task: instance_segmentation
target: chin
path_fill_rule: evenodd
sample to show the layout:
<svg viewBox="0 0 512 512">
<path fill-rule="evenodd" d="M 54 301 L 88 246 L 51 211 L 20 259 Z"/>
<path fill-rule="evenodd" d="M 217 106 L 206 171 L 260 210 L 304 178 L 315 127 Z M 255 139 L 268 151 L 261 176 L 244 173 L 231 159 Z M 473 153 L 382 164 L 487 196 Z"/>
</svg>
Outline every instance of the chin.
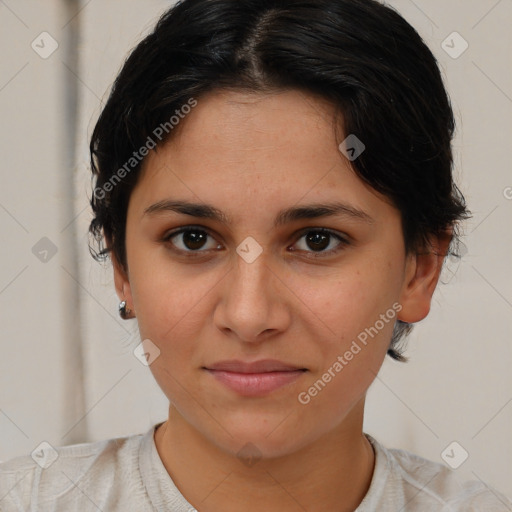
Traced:
<svg viewBox="0 0 512 512">
<path fill-rule="evenodd" d="M 285 422 L 273 426 L 269 429 L 269 423 L 264 421 L 264 427 L 256 425 L 238 424 L 229 423 L 229 432 L 232 437 L 227 434 L 220 438 L 217 436 L 210 438 L 219 448 L 238 458 L 245 463 L 244 459 L 257 459 L 255 458 L 267 459 L 283 457 L 299 450 L 306 445 L 313 441 L 314 435 L 298 432 L 296 427 L 292 430 L 289 428 L 283 428 Z"/>
</svg>

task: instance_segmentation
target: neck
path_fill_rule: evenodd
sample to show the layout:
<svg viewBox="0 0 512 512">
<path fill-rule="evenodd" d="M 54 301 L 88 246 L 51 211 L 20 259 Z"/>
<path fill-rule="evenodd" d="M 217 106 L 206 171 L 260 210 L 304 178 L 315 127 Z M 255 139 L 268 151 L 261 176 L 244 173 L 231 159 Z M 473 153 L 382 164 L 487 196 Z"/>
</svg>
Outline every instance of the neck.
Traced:
<svg viewBox="0 0 512 512">
<path fill-rule="evenodd" d="M 321 511 L 328 510 L 346 512 L 355 510 L 367 493 L 373 473 L 375 460 L 373 449 L 362 431 L 364 399 L 352 411 L 339 427 L 292 453 L 273 458 L 255 458 L 242 461 L 240 457 L 224 450 L 203 435 L 186 421 L 171 404 L 169 419 L 158 428 L 155 434 L 157 450 L 167 471 L 182 494 L 198 510 L 229 512 L 243 510 L 247 512 L 266 510 L 270 512 L 286 510 L 293 511 Z"/>
</svg>

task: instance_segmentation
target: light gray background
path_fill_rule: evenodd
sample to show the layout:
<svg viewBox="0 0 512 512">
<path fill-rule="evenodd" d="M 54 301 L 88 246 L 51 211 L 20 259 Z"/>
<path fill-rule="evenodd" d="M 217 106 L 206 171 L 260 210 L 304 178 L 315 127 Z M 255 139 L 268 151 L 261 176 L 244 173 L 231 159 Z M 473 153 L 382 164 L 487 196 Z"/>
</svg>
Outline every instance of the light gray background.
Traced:
<svg viewBox="0 0 512 512">
<path fill-rule="evenodd" d="M 0 0 L 0 120 L 1 187 L 0 192 L 1 265 L 0 276 L 1 353 L 0 360 L 0 460 L 31 452 L 43 439 L 56 446 L 139 433 L 166 417 L 167 402 L 149 372 L 131 353 L 139 341 L 136 323 L 119 320 L 111 268 L 94 262 L 87 250 L 87 230 L 91 215 L 86 197 L 91 194 L 88 166 L 88 140 L 106 93 L 127 54 L 172 2 L 152 0 L 89 0 L 81 3 L 61 0 Z M 430 317 L 417 325 L 409 340 L 410 362 L 404 365 L 387 360 L 369 392 L 365 430 L 389 447 L 401 447 L 442 463 L 441 452 L 455 439 L 470 455 L 457 471 L 464 478 L 480 478 L 512 497 L 512 377 L 511 368 L 512 286 L 509 257 L 512 250 L 512 179 L 509 154 L 512 131 L 512 74 L 510 65 L 512 4 L 509 0 L 395 0 L 390 2 L 421 34 L 440 62 L 457 118 L 458 130 L 455 142 L 456 175 L 474 216 L 466 225 L 464 243 L 469 251 L 460 263 L 453 261 L 436 292 Z M 467 50 L 455 60 L 444 51 L 441 43 L 455 30 L 470 44 Z M 48 59 L 41 58 L 30 46 L 46 30 L 60 45 Z M 55 243 L 58 252 L 44 263 L 31 250 L 43 236 Z"/>
</svg>

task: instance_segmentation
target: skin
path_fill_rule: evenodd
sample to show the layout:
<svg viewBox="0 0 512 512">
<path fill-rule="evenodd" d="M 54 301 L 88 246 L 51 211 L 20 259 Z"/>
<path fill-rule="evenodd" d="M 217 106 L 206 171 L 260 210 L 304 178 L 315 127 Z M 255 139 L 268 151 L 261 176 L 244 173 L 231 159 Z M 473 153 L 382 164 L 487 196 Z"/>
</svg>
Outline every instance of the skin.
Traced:
<svg viewBox="0 0 512 512">
<path fill-rule="evenodd" d="M 352 341 L 397 302 L 402 307 L 396 318 L 413 323 L 426 317 L 450 237 L 431 239 L 433 251 L 420 255 L 405 253 L 400 211 L 358 178 L 339 149 L 333 125 L 332 106 L 323 100 L 297 91 L 282 91 L 268 95 L 216 90 L 201 98 L 167 143 L 148 155 L 139 181 L 129 201 L 126 236 L 127 270 L 113 258 L 116 291 L 137 317 L 142 340 L 150 339 L 161 351 L 149 368 L 170 402 L 168 419 L 155 433 L 156 447 L 165 467 L 184 497 L 200 511 L 354 511 L 369 488 L 375 463 L 373 450 L 362 430 L 365 395 L 384 361 L 394 323 L 388 322 L 308 404 L 299 403 L 298 395 L 312 386 L 351 345 Z M 296 381 L 261 397 L 242 397 L 216 380 L 202 368 L 220 360 L 237 359 L 251 361 L 272 358 L 307 369 Z M 274 229 L 274 220 L 281 209 L 293 206 L 340 201 L 367 212 L 372 222 L 345 216 L 297 220 Z M 228 224 L 169 211 L 145 216 L 144 209 L 166 198 L 213 204 L 230 218 Z M 331 236 L 321 248 L 307 242 L 303 228 L 327 228 L 349 239 L 346 245 Z M 211 235 L 194 247 L 182 234 L 163 242 L 163 237 L 174 229 L 194 225 Z M 250 235 L 264 250 L 251 264 L 239 256 L 235 249 Z M 248 464 L 237 454 L 248 442 L 257 455 L 255 464 Z"/>
</svg>

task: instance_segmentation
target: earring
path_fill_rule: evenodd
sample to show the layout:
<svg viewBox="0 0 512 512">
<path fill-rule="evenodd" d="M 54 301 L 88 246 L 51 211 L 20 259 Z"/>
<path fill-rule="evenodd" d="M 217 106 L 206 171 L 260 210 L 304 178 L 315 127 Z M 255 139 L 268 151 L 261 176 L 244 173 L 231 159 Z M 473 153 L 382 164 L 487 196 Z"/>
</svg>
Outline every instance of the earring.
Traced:
<svg viewBox="0 0 512 512">
<path fill-rule="evenodd" d="M 133 317 L 131 316 L 132 310 L 126 307 L 126 301 L 123 301 L 119 303 L 119 313 L 121 317 L 125 320 Z"/>
</svg>

